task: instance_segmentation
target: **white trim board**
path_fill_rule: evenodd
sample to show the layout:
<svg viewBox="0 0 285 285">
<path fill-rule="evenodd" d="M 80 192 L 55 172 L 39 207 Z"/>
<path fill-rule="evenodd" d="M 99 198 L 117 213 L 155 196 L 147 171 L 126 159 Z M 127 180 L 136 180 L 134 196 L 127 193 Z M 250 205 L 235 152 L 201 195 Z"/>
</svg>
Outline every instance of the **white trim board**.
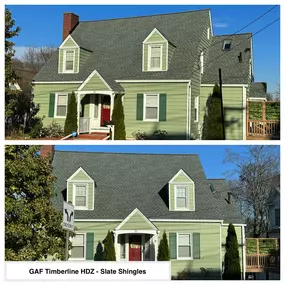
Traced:
<svg viewBox="0 0 285 285">
<path fill-rule="evenodd" d="M 168 183 L 173 183 L 175 184 L 176 182 L 173 181 L 181 174 L 184 175 L 188 180 L 189 178 L 189 182 L 184 182 L 183 183 L 187 184 L 188 183 L 194 183 L 194 182 L 186 173 L 183 169 L 180 169 Z M 182 182 L 178 182 L 178 183 L 182 183 Z"/>
<path fill-rule="evenodd" d="M 35 81 L 33 82 L 31 83 L 33 84 L 80 84 L 84 81 Z"/>
<path fill-rule="evenodd" d="M 63 47 L 66 42 L 70 39 L 72 39 L 73 43 L 74 43 L 74 47 L 80 48 L 80 47 L 76 42 L 71 35 L 68 35 L 64 41 L 63 41 L 59 47 L 60 49 L 63 48 L 64 50 L 65 47 L 64 47 Z M 66 47 L 67 48 L 68 48 L 70 47 Z M 72 45 L 71 47 L 73 47 Z"/>
<path fill-rule="evenodd" d="M 222 87 L 248 87 L 248 84 L 222 84 Z M 204 87 L 213 87 L 216 85 L 214 84 L 202 84 L 199 86 Z"/>
<path fill-rule="evenodd" d="M 174 82 L 181 83 L 188 83 L 192 81 L 190 79 L 180 80 L 172 80 L 166 79 L 164 80 L 114 80 L 118 83 L 146 83 L 144 82 L 149 83 L 176 83 Z"/>
<path fill-rule="evenodd" d="M 155 32 L 159 34 L 164 40 L 160 41 L 161 42 L 168 42 L 168 40 L 161 34 L 157 28 L 154 28 L 144 41 L 141 43 L 146 44 L 151 44 L 154 42 L 147 43 L 147 42 L 150 38 Z M 155 41 L 154 43 L 156 43 Z"/>
</svg>

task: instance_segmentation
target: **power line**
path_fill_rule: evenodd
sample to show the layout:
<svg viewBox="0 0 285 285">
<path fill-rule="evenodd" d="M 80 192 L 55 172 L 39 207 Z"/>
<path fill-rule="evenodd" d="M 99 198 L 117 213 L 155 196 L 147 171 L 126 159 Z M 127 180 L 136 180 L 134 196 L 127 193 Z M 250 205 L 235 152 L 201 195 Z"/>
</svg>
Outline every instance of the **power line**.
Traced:
<svg viewBox="0 0 285 285">
<path fill-rule="evenodd" d="M 269 13 L 279 5 L 276 5 L 270 9 L 263 14 L 257 18 L 255 19 L 251 22 L 234 33 L 235 34 L 228 35 L 228 38 L 225 38 L 228 39 L 230 39 L 230 37 L 237 34 L 238 33 L 251 25 L 256 22 L 263 17 Z M 214 46 L 219 43 L 223 42 L 225 39 L 224 39 L 220 41 L 219 41 L 216 43 L 211 46 Z"/>
</svg>

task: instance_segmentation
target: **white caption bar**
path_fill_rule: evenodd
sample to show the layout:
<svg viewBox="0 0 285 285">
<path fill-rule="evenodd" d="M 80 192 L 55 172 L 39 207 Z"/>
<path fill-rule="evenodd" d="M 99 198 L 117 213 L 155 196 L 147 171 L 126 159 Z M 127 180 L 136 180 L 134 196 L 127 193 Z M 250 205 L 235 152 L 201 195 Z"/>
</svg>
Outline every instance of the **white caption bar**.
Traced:
<svg viewBox="0 0 285 285">
<path fill-rule="evenodd" d="M 170 280 L 171 274 L 171 269 L 170 262 L 92 262 L 82 261 L 74 262 L 76 261 L 60 262 L 48 262 L 44 261 L 40 262 L 32 262 L 28 261 L 22 262 L 6 262 L 6 279 L 9 280 L 88 280 L 149 280 Z"/>
</svg>

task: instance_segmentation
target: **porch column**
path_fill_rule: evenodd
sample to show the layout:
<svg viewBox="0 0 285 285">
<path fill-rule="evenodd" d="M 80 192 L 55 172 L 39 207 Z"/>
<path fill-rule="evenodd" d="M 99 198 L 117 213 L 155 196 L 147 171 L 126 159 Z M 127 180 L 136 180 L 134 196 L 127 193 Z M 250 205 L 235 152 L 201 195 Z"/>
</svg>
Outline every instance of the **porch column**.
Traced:
<svg viewBox="0 0 285 285">
<path fill-rule="evenodd" d="M 77 96 L 77 125 L 78 125 L 77 129 L 77 133 L 79 136 L 80 128 L 80 99 L 81 95 L 80 92 L 75 93 Z"/>
<path fill-rule="evenodd" d="M 119 245 L 118 242 L 118 233 L 115 231 L 113 232 L 114 236 L 114 245 L 116 257 L 116 261 L 119 261 L 120 259 L 120 254 L 119 249 L 121 249 L 117 246 Z"/>
<path fill-rule="evenodd" d="M 114 106 L 114 102 L 115 94 L 113 91 L 110 95 L 111 100 L 110 101 L 110 121 L 112 119 L 112 115 Z"/>
<path fill-rule="evenodd" d="M 155 261 L 157 261 L 158 247 L 158 235 L 159 233 L 158 232 L 154 234 L 154 243 L 155 257 Z"/>
</svg>

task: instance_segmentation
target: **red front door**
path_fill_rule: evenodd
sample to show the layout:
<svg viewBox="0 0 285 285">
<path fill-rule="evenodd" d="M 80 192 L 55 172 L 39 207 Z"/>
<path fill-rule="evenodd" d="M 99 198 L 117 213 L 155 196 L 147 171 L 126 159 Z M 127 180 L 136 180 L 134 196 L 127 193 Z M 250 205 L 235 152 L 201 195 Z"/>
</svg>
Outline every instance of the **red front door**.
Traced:
<svg viewBox="0 0 285 285">
<path fill-rule="evenodd" d="M 101 104 L 102 102 L 101 109 L 101 127 L 102 125 L 103 127 L 105 122 L 109 122 L 110 120 L 110 96 L 105 96 L 101 95 L 102 100 Z"/>
<path fill-rule="evenodd" d="M 130 235 L 129 238 L 129 261 L 141 261 L 141 236 L 139 235 Z"/>
</svg>

